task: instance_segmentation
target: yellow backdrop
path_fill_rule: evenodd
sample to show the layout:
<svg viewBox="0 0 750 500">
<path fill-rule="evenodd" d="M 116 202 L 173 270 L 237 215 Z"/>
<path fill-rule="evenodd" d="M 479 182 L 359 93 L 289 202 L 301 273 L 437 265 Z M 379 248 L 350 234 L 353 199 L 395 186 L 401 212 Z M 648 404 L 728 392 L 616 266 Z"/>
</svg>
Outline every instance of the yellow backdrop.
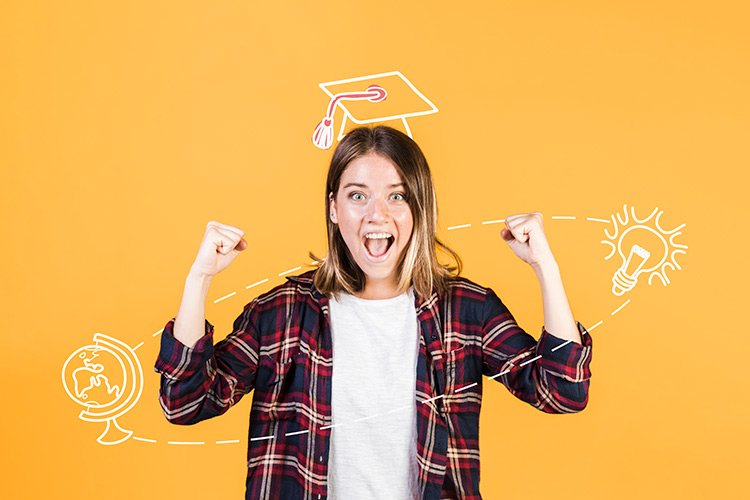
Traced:
<svg viewBox="0 0 750 500">
<path fill-rule="evenodd" d="M 0 14 L 2 210 L 3 341 L 2 498 L 242 498 L 250 395 L 222 417 L 184 428 L 167 423 L 157 403 L 158 376 L 153 370 L 161 328 L 177 311 L 185 278 L 209 219 L 245 229 L 249 247 L 213 284 L 206 314 L 222 339 L 245 303 L 284 279 L 280 273 L 309 263 L 308 250 L 324 255 L 324 178 L 331 151 L 316 148 L 310 139 L 329 102 L 319 83 L 399 70 L 439 111 L 407 122 L 430 161 L 438 192 L 441 236 L 465 258 L 465 276 L 496 290 L 524 328 L 537 338 L 542 324 L 541 296 L 532 271 L 510 253 L 493 221 L 518 212 L 541 211 L 577 319 L 595 330 L 590 401 L 584 412 L 572 415 L 545 415 L 511 396 L 500 383 L 486 380 L 481 421 L 482 491 L 485 498 L 731 498 L 746 490 L 748 424 L 746 286 L 747 138 L 750 124 L 747 15 L 742 2 L 299 2 L 4 2 Z M 61 378 L 64 362 L 99 331 L 133 347 L 142 366 L 142 395 L 116 422 L 134 435 L 119 445 L 97 443 L 106 423 L 80 420 L 81 406 L 67 394 Z M 641 277 L 635 289 L 620 297 L 612 293 L 612 277 L 621 264 L 600 241 L 625 204 L 643 218 L 658 207 L 665 230 L 685 225 L 676 241 L 690 248 L 676 257 L 681 269 L 668 270 L 669 286 Z"/>
</svg>

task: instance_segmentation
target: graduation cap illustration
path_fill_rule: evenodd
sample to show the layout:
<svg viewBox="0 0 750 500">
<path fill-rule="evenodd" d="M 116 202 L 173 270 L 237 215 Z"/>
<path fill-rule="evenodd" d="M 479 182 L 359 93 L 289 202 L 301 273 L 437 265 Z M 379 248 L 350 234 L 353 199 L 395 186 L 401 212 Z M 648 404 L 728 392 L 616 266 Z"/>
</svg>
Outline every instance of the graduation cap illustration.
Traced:
<svg viewBox="0 0 750 500">
<path fill-rule="evenodd" d="M 337 109 L 342 109 L 343 115 L 337 140 L 342 138 L 348 121 L 358 124 L 364 124 L 394 120 L 401 120 L 407 133 L 411 138 L 411 131 L 406 118 L 436 113 L 439 109 L 428 99 L 399 71 L 388 72 L 322 83 L 318 85 L 330 98 L 326 114 L 313 133 L 312 140 L 316 147 L 323 149 L 329 149 L 333 141 L 334 119 Z"/>
</svg>

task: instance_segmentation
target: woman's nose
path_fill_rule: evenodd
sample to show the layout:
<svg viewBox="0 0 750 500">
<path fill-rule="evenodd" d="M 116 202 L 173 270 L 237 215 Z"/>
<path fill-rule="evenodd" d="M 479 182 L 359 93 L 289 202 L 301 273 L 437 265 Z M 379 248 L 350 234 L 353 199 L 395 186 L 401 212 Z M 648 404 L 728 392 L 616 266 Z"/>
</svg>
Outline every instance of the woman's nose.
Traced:
<svg viewBox="0 0 750 500">
<path fill-rule="evenodd" d="M 370 205 L 368 213 L 369 218 L 375 221 L 386 220 L 389 212 L 387 203 L 385 201 L 378 198 L 374 198 Z"/>
</svg>

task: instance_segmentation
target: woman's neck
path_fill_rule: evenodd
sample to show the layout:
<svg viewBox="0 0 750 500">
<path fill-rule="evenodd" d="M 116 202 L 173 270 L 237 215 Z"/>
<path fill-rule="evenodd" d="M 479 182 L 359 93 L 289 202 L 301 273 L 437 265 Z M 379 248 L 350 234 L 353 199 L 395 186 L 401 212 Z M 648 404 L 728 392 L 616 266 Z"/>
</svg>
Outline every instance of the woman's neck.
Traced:
<svg viewBox="0 0 750 500">
<path fill-rule="evenodd" d="M 399 290 L 394 282 L 384 280 L 382 281 L 367 280 L 364 290 L 356 293 L 355 296 L 363 299 L 372 300 L 379 300 L 392 298 L 401 295 L 403 292 Z"/>
</svg>

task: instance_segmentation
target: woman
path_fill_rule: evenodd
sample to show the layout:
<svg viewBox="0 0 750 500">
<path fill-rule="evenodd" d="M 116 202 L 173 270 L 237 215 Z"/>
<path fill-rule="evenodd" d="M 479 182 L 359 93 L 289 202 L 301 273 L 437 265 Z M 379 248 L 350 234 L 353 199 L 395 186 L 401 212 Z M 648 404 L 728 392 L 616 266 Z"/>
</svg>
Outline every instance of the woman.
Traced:
<svg viewBox="0 0 750 500">
<path fill-rule="evenodd" d="M 513 395 L 547 413 L 579 412 L 587 405 L 590 374 L 591 337 L 572 317 L 556 263 L 544 235 L 541 213 L 507 216 L 501 235 L 515 254 L 533 267 L 542 289 L 545 325 L 538 341 L 521 329 L 494 291 L 460 276 L 461 260 L 436 237 L 437 203 L 428 164 L 418 145 L 406 135 L 387 126 L 353 129 L 337 146 L 329 168 L 326 189 L 328 252 L 315 269 L 294 277 L 247 303 L 227 338 L 213 345 L 213 327 L 205 318 L 205 302 L 211 279 L 247 247 L 242 229 L 211 221 L 187 279 L 180 310 L 166 325 L 155 370 L 162 374 L 159 399 L 167 420 L 177 424 L 191 424 L 222 414 L 254 388 L 250 419 L 246 498 L 435 498 L 480 498 L 478 432 L 483 375 L 501 381 Z M 438 247 L 456 258 L 456 268 L 438 263 L 436 254 Z"/>
</svg>

